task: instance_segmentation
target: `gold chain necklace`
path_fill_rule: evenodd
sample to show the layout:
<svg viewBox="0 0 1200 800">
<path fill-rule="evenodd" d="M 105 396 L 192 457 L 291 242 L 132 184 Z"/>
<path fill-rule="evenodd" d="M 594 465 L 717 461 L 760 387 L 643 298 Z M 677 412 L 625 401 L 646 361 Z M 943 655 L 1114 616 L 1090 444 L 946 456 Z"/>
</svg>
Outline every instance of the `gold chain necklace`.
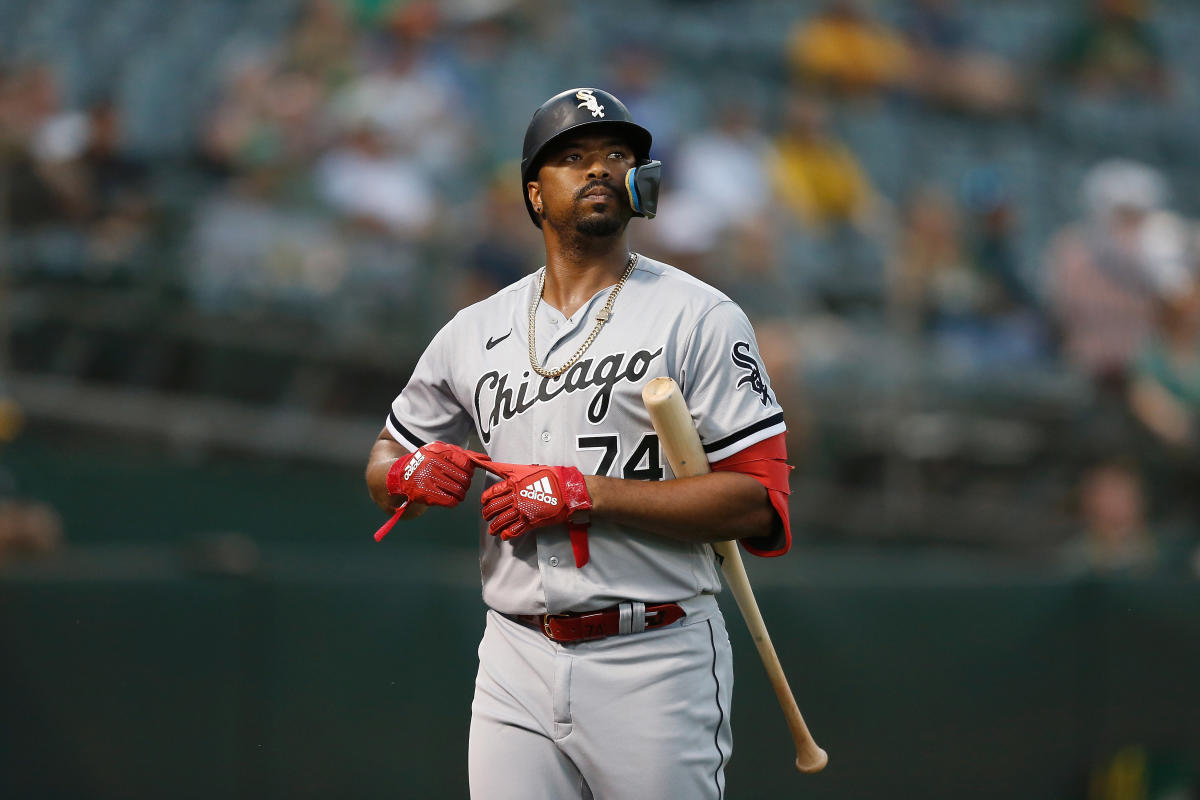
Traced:
<svg viewBox="0 0 1200 800">
<path fill-rule="evenodd" d="M 595 316 L 596 323 L 587 338 L 571 357 L 563 365 L 553 370 L 545 370 L 538 365 L 536 354 L 536 344 L 535 326 L 536 312 L 541 302 L 545 280 L 545 267 L 539 281 L 536 297 L 530 307 L 528 331 L 529 360 L 532 368 L 538 375 L 547 378 L 557 378 L 573 366 L 590 346 L 593 341 L 609 318 L 616 298 L 631 274 L 639 256 L 631 251 L 625 272 L 618 282 L 609 293 L 605 306 Z"/>
</svg>

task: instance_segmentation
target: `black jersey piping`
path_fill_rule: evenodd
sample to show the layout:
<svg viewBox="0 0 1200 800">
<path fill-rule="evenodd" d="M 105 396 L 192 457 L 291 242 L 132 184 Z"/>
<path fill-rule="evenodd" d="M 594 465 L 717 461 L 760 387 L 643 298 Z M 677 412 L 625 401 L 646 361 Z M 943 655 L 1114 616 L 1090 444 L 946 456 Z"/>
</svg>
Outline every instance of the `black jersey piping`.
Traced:
<svg viewBox="0 0 1200 800">
<path fill-rule="evenodd" d="M 780 412 L 772 416 L 759 421 L 743 429 L 721 439 L 703 446 L 704 452 L 709 453 L 721 450 L 736 442 L 757 432 L 784 422 L 784 414 Z"/>
<path fill-rule="evenodd" d="M 422 447 L 429 443 L 416 436 L 407 428 L 399 422 L 393 411 L 389 411 L 389 419 L 391 423 L 401 435 L 408 439 L 411 443 L 415 443 L 418 447 Z"/>
</svg>

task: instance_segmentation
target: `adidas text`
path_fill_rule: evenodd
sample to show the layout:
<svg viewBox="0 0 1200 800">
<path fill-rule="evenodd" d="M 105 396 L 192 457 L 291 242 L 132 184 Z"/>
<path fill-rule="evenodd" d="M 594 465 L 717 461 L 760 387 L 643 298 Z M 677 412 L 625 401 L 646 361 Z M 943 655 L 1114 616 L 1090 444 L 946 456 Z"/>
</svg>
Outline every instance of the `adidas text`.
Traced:
<svg viewBox="0 0 1200 800">
<path fill-rule="evenodd" d="M 521 490 L 519 494 L 524 498 L 536 500 L 554 506 L 558 505 L 558 498 L 554 496 L 552 487 L 548 477 L 544 477 Z"/>
<path fill-rule="evenodd" d="M 419 449 L 405 467 L 403 477 L 405 481 L 409 480 L 416 469 L 424 460 L 424 455 Z"/>
<path fill-rule="evenodd" d="M 532 499 L 554 506 L 558 505 L 558 499 L 551 495 L 547 495 L 541 492 L 535 492 L 528 489 L 525 489 L 520 491 L 520 496 L 525 498 Z"/>
</svg>

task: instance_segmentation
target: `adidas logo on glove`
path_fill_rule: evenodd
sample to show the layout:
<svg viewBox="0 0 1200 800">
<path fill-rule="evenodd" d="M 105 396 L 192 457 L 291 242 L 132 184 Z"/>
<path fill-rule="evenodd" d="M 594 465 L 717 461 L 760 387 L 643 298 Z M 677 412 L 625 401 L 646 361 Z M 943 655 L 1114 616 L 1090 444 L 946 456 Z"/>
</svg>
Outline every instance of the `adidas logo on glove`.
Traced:
<svg viewBox="0 0 1200 800">
<path fill-rule="evenodd" d="M 520 496 L 524 498 L 536 500 L 553 506 L 557 506 L 559 502 L 558 498 L 554 495 L 552 487 L 547 476 L 527 486 L 519 492 Z"/>
<path fill-rule="evenodd" d="M 410 479 L 413 473 L 425 459 L 424 454 L 421 450 L 418 449 L 405 467 L 403 474 L 403 479 L 406 481 Z"/>
</svg>

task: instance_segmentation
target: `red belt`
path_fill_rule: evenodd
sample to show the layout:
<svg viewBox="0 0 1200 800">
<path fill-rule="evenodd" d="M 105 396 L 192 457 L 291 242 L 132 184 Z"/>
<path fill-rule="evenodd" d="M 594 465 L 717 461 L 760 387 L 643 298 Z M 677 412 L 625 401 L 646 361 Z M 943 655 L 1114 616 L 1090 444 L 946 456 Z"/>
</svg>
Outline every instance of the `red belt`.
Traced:
<svg viewBox="0 0 1200 800">
<path fill-rule="evenodd" d="M 613 635 L 633 633 L 664 627 L 680 619 L 686 615 L 682 607 L 675 603 L 657 604 L 625 603 L 597 611 L 559 614 L 503 614 L 507 618 L 541 633 L 551 640 L 561 644 L 601 639 Z M 638 608 L 644 608 L 644 624 Z"/>
</svg>

